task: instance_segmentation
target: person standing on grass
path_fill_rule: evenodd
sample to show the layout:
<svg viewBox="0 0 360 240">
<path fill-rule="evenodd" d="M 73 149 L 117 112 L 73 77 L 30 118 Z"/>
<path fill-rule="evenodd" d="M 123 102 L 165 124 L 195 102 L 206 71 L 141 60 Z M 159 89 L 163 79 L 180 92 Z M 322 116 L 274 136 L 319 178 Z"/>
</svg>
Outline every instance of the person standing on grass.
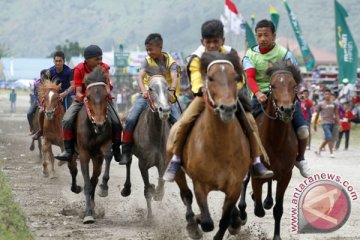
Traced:
<svg viewBox="0 0 360 240">
<path fill-rule="evenodd" d="M 333 159 L 334 156 L 333 151 L 333 144 L 334 146 L 333 137 L 333 129 L 335 125 L 335 123 L 339 123 L 339 117 L 337 107 L 335 103 L 333 102 L 331 98 L 332 94 L 330 89 L 325 89 L 324 94 L 324 100 L 322 101 L 317 105 L 315 118 L 314 123 L 314 131 L 317 131 L 317 125 L 320 114 L 321 116 L 322 126 L 324 133 L 324 140 L 320 145 L 318 151 L 315 152 L 317 156 L 320 156 L 321 149 L 322 149 L 327 145 L 329 146 L 330 154 L 330 155 Z"/>
</svg>

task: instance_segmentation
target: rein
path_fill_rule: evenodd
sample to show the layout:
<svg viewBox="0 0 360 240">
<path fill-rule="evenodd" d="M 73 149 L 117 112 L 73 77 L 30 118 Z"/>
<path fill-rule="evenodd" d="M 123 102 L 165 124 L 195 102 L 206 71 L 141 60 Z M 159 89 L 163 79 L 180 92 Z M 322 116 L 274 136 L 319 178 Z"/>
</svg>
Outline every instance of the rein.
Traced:
<svg viewBox="0 0 360 240">
<path fill-rule="evenodd" d="M 271 97 L 271 102 L 275 111 L 275 116 L 270 116 L 272 115 L 268 114 L 264 108 L 262 103 L 260 104 L 262 112 L 270 119 L 275 120 L 280 118 L 282 114 L 280 113 L 282 112 L 276 103 L 274 97 L 272 96 L 273 94 L 272 88 L 270 84 L 269 86 L 269 91 L 267 95 Z M 292 74 L 290 71 L 286 70 L 277 70 L 272 73 L 270 77 L 270 81 L 276 74 L 286 73 L 284 74 Z M 293 105 L 294 106 L 296 105 L 297 99 L 296 97 L 294 98 Z M 291 116 L 292 117 L 295 111 L 295 107 L 294 108 L 292 111 Z M 295 96 L 298 94 L 297 93 L 297 87 L 295 91 Z"/>
<path fill-rule="evenodd" d="M 94 118 L 90 110 L 90 109 L 87 97 L 85 97 L 83 101 L 84 101 L 84 104 L 88 117 L 92 124 L 94 128 L 95 133 L 97 134 L 98 132 L 97 133 L 96 123 Z M 104 86 L 104 88 L 107 84 L 103 82 L 94 82 L 96 83 L 92 83 L 87 86 L 86 89 L 89 89 L 90 87 L 97 86 Z M 107 115 L 106 113 L 105 119 L 107 119 Z M 108 105 L 107 103 L 107 107 L 108 109 Z"/>
<path fill-rule="evenodd" d="M 209 91 L 208 86 L 208 78 L 206 78 L 205 85 L 205 94 L 203 94 L 204 100 L 207 106 L 211 109 L 216 112 L 219 111 L 219 107 L 215 102 Z M 234 66 L 230 61 L 226 60 L 215 60 L 211 62 L 210 62 L 207 68 L 207 72 L 209 71 L 211 67 L 215 64 L 229 64 L 233 69 L 234 67 Z"/>
</svg>

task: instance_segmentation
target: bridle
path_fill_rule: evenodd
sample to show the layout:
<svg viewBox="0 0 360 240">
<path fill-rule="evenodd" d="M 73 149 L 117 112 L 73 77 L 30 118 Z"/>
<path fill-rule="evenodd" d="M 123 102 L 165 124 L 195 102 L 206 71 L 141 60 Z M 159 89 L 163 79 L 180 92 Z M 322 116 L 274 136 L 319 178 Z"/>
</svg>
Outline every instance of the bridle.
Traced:
<svg viewBox="0 0 360 240">
<path fill-rule="evenodd" d="M 94 128 L 94 130 L 96 134 L 98 133 L 97 126 L 97 125 L 93 116 L 90 110 L 87 97 L 84 98 L 84 103 L 85 107 L 88 117 L 92 124 Z M 102 86 L 106 87 L 106 83 L 102 82 L 96 82 L 89 84 L 86 88 L 86 90 L 92 87 L 97 86 Z M 106 111 L 105 119 L 107 119 L 107 112 L 109 111 Z M 106 106 L 107 110 L 108 108 L 108 103 Z"/>
<path fill-rule="evenodd" d="M 206 78 L 205 83 L 205 91 L 204 89 L 205 94 L 203 95 L 205 103 L 207 104 L 207 106 L 215 112 L 219 112 L 220 110 L 220 106 L 218 106 L 211 95 L 210 90 L 209 92 L 208 84 L 209 80 L 207 76 Z M 213 60 L 215 61 L 210 62 L 207 68 L 207 72 L 209 71 L 211 67 L 215 64 L 230 64 L 230 65 L 234 70 L 234 66 L 230 61 L 226 60 Z"/>
<path fill-rule="evenodd" d="M 269 118 L 273 120 L 279 119 L 280 120 L 284 120 L 284 112 L 281 107 L 278 106 L 273 95 L 273 90 L 270 83 L 269 88 L 269 90 L 267 94 L 271 99 L 271 105 L 272 103 L 274 110 L 275 108 L 275 116 L 272 116 L 266 112 L 263 106 L 263 104 L 260 104 L 262 110 L 265 115 Z M 295 96 L 293 102 L 291 109 L 292 109 L 291 112 L 290 118 L 292 119 L 295 111 L 296 110 L 297 94 L 298 91 L 296 86 L 294 92 Z M 270 82 L 276 74 L 280 74 L 282 73 L 289 74 L 293 75 L 292 74 L 290 71 L 284 70 L 277 70 L 272 73 L 270 77 Z"/>
</svg>

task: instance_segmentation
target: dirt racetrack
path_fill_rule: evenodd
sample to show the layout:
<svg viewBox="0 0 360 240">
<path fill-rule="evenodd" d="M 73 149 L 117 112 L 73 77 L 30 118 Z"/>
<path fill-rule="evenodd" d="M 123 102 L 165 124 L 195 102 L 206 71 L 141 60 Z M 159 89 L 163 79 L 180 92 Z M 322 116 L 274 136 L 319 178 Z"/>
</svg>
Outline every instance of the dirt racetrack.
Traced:
<svg viewBox="0 0 360 240">
<path fill-rule="evenodd" d="M 79 215 L 84 205 L 84 197 L 83 193 L 76 195 L 70 191 L 71 178 L 66 165 L 60 167 L 56 166 L 57 178 L 51 179 L 43 177 L 37 149 L 33 152 L 29 151 L 30 141 L 26 112 L 29 106 L 28 96 L 18 96 L 17 107 L 17 113 L 9 113 L 9 105 L 8 95 L 2 94 L 0 98 L 0 166 L 10 181 L 15 200 L 19 203 L 26 215 L 29 228 L 36 240 L 85 239 L 113 240 L 132 239 L 189 239 L 186 232 L 185 209 L 180 199 L 178 187 L 175 183 L 166 183 L 165 188 L 165 196 L 161 202 L 153 202 L 154 219 L 150 222 L 146 218 L 146 204 L 143 194 L 143 183 L 135 158 L 132 167 L 132 194 L 126 199 L 119 194 L 125 179 L 125 167 L 112 162 L 109 185 L 109 196 L 105 198 L 96 197 L 96 208 L 100 211 L 100 215 L 94 224 L 84 225 Z M 295 167 L 284 201 L 284 211 L 281 227 L 281 239 L 360 239 L 360 200 L 351 200 L 351 211 L 347 222 L 338 230 L 330 233 L 304 234 L 291 233 L 291 216 L 290 212 L 294 191 L 304 180 Z M 317 173 L 334 173 L 349 183 L 358 195 L 360 188 L 360 170 L 359 165 L 360 157 L 359 144 L 353 143 L 348 151 L 339 150 L 334 158 L 330 158 L 328 153 L 324 153 L 322 157 L 316 157 L 313 151 L 318 145 L 320 140 L 320 133 L 316 133 L 311 150 L 306 155 L 311 161 L 313 170 Z M 272 211 L 267 211 L 264 218 L 256 218 L 253 213 L 253 204 L 249 194 L 247 194 L 248 212 L 248 221 L 237 236 L 225 235 L 225 239 L 272 239 L 273 233 L 273 222 Z M 223 197 L 222 193 L 211 193 L 209 197 L 209 204 L 216 229 L 220 218 Z M 157 175 L 154 168 L 150 174 L 152 183 L 157 183 Z M 214 232 L 204 233 L 203 239 L 212 239 Z M 79 185 L 83 185 L 81 171 L 79 171 L 78 179 Z M 55 154 L 59 152 L 58 148 L 54 147 Z M 196 203 L 194 209 L 199 213 Z"/>
</svg>

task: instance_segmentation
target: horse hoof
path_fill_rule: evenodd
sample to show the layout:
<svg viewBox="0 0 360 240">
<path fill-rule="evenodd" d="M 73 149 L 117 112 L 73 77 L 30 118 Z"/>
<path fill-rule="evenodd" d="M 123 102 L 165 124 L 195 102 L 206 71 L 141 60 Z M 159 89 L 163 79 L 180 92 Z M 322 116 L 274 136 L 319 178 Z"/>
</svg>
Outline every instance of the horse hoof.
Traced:
<svg viewBox="0 0 360 240">
<path fill-rule="evenodd" d="M 261 218 L 265 216 L 265 212 L 263 208 L 264 207 L 255 207 L 254 213 L 256 216 Z"/>
<path fill-rule="evenodd" d="M 95 222 L 94 218 L 91 216 L 85 216 L 83 220 L 83 224 L 91 224 Z"/>
<path fill-rule="evenodd" d="M 108 190 L 105 190 L 101 188 L 100 187 L 97 193 L 99 197 L 107 197 L 108 195 Z"/>
<path fill-rule="evenodd" d="M 81 192 L 82 192 L 82 187 L 80 186 L 75 186 L 77 187 L 72 188 L 74 187 L 71 187 L 71 191 L 77 194 Z"/>
<path fill-rule="evenodd" d="M 50 175 L 50 179 L 56 179 L 57 177 L 55 173 L 51 173 Z"/>
<path fill-rule="evenodd" d="M 228 226 L 228 230 L 231 235 L 235 235 L 238 234 L 241 228 L 241 226 L 237 227 L 238 228 L 234 228 L 230 226 L 229 228 Z"/>
<path fill-rule="evenodd" d="M 203 234 L 202 233 L 197 224 L 198 223 L 188 223 L 186 227 L 188 234 L 191 239 L 201 239 Z"/>
<path fill-rule="evenodd" d="M 271 200 L 265 199 L 263 203 L 263 207 L 267 210 L 270 210 L 273 206 L 273 201 L 274 200 L 270 199 Z"/>
<path fill-rule="evenodd" d="M 123 188 L 121 192 L 121 195 L 124 197 L 126 197 L 130 195 L 131 193 L 131 189 L 129 188 Z"/>
<path fill-rule="evenodd" d="M 211 221 L 207 222 L 201 222 L 201 225 L 202 231 L 207 232 L 209 232 L 213 230 L 214 228 L 214 223 Z"/>
<path fill-rule="evenodd" d="M 43 172 L 43 177 L 47 177 L 45 178 L 49 177 L 49 173 L 44 171 Z"/>
<path fill-rule="evenodd" d="M 281 238 L 278 234 L 277 236 L 275 236 L 274 235 L 273 240 L 281 240 Z"/>
<path fill-rule="evenodd" d="M 31 146 L 30 144 L 30 151 L 33 151 L 35 148 L 33 143 Z"/>
</svg>

